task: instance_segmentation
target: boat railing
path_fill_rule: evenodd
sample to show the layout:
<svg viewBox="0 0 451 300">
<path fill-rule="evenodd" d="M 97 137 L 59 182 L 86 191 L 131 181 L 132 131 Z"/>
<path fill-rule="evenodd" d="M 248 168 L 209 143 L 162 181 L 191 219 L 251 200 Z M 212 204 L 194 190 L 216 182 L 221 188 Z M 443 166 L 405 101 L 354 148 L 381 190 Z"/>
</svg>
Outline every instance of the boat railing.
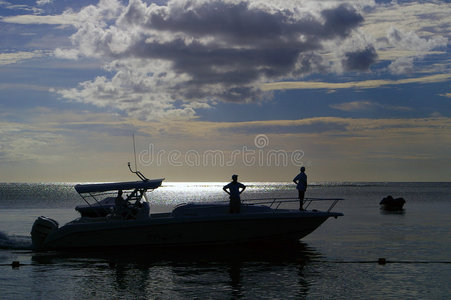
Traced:
<svg viewBox="0 0 451 300">
<path fill-rule="evenodd" d="M 285 198 L 264 198 L 246 199 L 242 199 L 241 202 L 248 205 L 265 205 L 275 210 L 277 210 L 283 205 L 290 203 L 298 203 L 300 199 L 296 198 Z M 310 205 L 314 202 L 331 202 L 327 210 L 328 213 L 333 209 L 338 202 L 344 200 L 343 198 L 304 198 L 303 207 L 304 209 L 308 209 Z"/>
</svg>

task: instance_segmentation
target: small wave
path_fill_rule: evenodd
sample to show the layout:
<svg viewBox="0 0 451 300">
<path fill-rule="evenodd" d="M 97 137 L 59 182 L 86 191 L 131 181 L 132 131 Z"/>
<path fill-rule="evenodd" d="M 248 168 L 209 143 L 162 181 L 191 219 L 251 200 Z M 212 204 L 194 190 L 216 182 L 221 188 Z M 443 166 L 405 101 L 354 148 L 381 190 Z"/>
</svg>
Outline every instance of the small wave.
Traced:
<svg viewBox="0 0 451 300">
<path fill-rule="evenodd" d="M 31 236 L 27 236 L 9 235 L 5 233 L 0 231 L 0 249 L 4 249 L 25 250 L 32 250 L 32 245 Z"/>
</svg>

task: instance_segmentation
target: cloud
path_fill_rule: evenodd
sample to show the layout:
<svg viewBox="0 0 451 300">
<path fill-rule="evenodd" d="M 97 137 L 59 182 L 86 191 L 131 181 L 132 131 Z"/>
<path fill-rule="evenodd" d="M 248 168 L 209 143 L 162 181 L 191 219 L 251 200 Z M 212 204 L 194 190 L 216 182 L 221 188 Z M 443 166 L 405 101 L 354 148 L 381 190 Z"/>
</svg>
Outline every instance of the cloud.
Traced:
<svg viewBox="0 0 451 300">
<path fill-rule="evenodd" d="M 43 91 L 47 91 L 51 90 L 51 88 L 46 86 L 36 84 L 22 83 L 0 83 L 0 90 L 26 90 Z"/>
<path fill-rule="evenodd" d="M 14 4 L 10 2 L 6 1 L 0 1 L 0 7 L 4 7 L 6 9 L 19 11 L 23 11 L 37 13 L 41 12 L 41 10 L 35 7 L 29 5 L 23 4 Z"/>
<path fill-rule="evenodd" d="M 56 48 L 54 52 L 55 57 L 65 59 L 70 59 L 74 60 L 78 58 L 79 56 L 79 51 L 75 49 L 71 49 L 63 50 L 59 48 Z"/>
<path fill-rule="evenodd" d="M 439 48 L 443 48 L 447 46 L 448 39 L 440 36 L 436 37 L 432 37 L 428 39 L 424 38 L 420 38 L 417 34 L 411 31 L 405 32 L 394 27 L 391 27 L 387 35 L 388 40 L 390 44 L 397 48 L 406 49 L 414 49 L 419 52 L 427 52 L 431 50 Z"/>
<path fill-rule="evenodd" d="M 368 5 L 365 16 L 365 21 L 362 28 L 368 34 L 372 35 L 376 39 L 387 39 L 387 33 L 394 28 L 403 32 L 413 32 L 422 38 L 441 37 L 449 38 L 450 34 L 449 27 L 450 21 L 448 17 L 451 11 L 451 7 L 443 1 L 392 1 L 388 4 L 374 6 Z"/>
<path fill-rule="evenodd" d="M 449 80 L 451 76 L 450 74 L 437 74 L 428 76 L 395 80 L 370 80 L 355 82 L 332 83 L 326 82 L 319 82 L 297 81 L 299 82 L 288 81 L 271 83 L 267 83 L 262 85 L 262 90 L 269 91 L 277 90 L 300 89 L 331 89 L 329 90 L 340 89 L 354 88 L 365 89 L 376 88 L 388 85 L 394 85 L 418 83 L 428 83 L 443 82 Z"/>
<path fill-rule="evenodd" d="M 65 25 L 76 25 L 79 21 L 77 15 L 72 14 L 68 13 L 64 13 L 66 14 L 50 16 L 52 15 L 21 15 L 6 17 L 1 17 L 0 20 L 1 22 L 19 24 L 23 24 L 27 25 L 34 24 Z"/>
<path fill-rule="evenodd" d="M 219 129 L 219 132 L 223 133 L 244 134 L 249 135 L 253 134 L 254 135 L 262 133 L 267 134 L 318 134 L 336 132 L 343 133 L 347 131 L 346 125 L 344 122 L 340 122 L 324 120 L 319 118 L 320 119 L 311 119 L 306 122 L 292 122 L 292 124 L 268 124 L 260 123 L 250 124 L 246 126 L 236 127 L 223 128 Z"/>
<path fill-rule="evenodd" d="M 416 135 L 426 136 L 434 140 L 434 134 L 446 135 L 451 126 L 451 119 L 445 117 L 439 118 L 432 116 L 431 118 L 409 119 L 398 119 L 394 118 L 388 119 L 345 118 L 335 117 L 320 117 L 295 120 L 279 120 L 244 122 L 226 122 L 222 123 L 212 122 L 196 122 L 199 131 L 198 135 L 210 134 L 211 132 L 230 133 L 235 136 L 242 135 L 248 138 L 250 134 L 273 134 L 276 136 L 281 136 L 285 135 L 285 143 L 290 144 L 289 140 L 296 136 L 298 138 L 310 136 L 316 138 L 316 142 L 322 140 L 325 144 L 324 136 L 334 136 L 338 138 L 335 142 L 342 146 L 346 144 L 341 139 L 345 137 L 355 142 L 363 139 L 367 140 L 371 140 L 375 138 L 382 139 L 390 137 L 395 141 L 399 142 L 401 136 L 404 138 L 409 138 Z"/>
<path fill-rule="evenodd" d="M 365 16 L 365 21 L 360 30 L 373 38 L 375 47 L 380 60 L 384 60 L 390 62 L 388 69 L 392 74 L 406 74 L 421 70 L 429 64 L 420 63 L 423 59 L 437 59 L 431 55 L 446 54 L 448 41 L 451 37 L 449 29 L 451 25 L 450 17 L 448 17 L 451 13 L 451 6 L 442 1 L 390 1 L 389 3 L 374 6 Z M 436 61 L 440 65 L 444 63 L 443 58 Z"/>
<path fill-rule="evenodd" d="M 348 102 L 337 104 L 330 105 L 330 107 L 335 109 L 349 112 L 358 111 L 371 111 L 377 109 L 389 110 L 396 111 L 408 111 L 413 110 L 409 107 L 401 106 L 396 106 L 384 105 L 377 102 L 365 101 L 355 101 L 351 102 Z"/>
<path fill-rule="evenodd" d="M 12 161 L 37 161 L 41 160 L 44 161 L 48 159 L 46 153 L 60 137 L 60 135 L 50 132 L 46 130 L 38 129 L 33 125 L 9 122 L 0 122 L 0 162 L 6 163 Z M 57 157 L 53 157 L 52 160 Z"/>
<path fill-rule="evenodd" d="M 369 110 L 373 108 L 374 108 L 375 104 L 369 101 L 355 101 L 353 102 L 349 102 L 331 105 L 329 106 L 331 107 L 339 110 L 346 111 L 356 111 Z"/>
<path fill-rule="evenodd" d="M 403 57 L 396 58 L 393 62 L 392 61 L 388 67 L 391 73 L 398 74 L 412 73 L 414 70 L 414 57 L 412 56 L 407 56 Z"/>
<path fill-rule="evenodd" d="M 20 62 L 24 60 L 40 57 L 46 56 L 52 54 L 45 51 L 40 50 L 30 51 L 32 52 L 23 51 L 7 53 L 0 53 L 0 66 L 5 65 L 12 64 Z"/>
<path fill-rule="evenodd" d="M 429 174 L 440 173 L 440 178 L 449 178 L 449 170 L 445 168 L 450 158 L 449 151 L 443 151 L 451 146 L 448 136 L 451 129 L 451 118 L 442 117 L 409 119 L 377 119 L 324 117 L 296 120 L 279 120 L 244 122 L 208 122 L 195 120 L 185 121 L 149 122 L 103 113 L 92 113 L 88 111 L 63 110 L 54 108 L 35 108 L 31 109 L 0 107 L 0 118 L 12 120 L 24 120 L 28 122 L 0 122 L 0 157 L 2 176 L 9 180 L 32 181 L 53 180 L 117 180 L 116 176 L 129 176 L 125 162 L 132 159 L 131 132 L 137 133 L 137 151 L 142 151 L 152 144 L 156 150 L 170 151 L 175 150 L 185 153 L 190 150 L 199 152 L 218 149 L 226 153 L 225 157 L 229 159 L 232 151 L 245 149 L 256 150 L 255 138 L 258 133 L 267 135 L 268 145 L 258 149 L 267 153 L 274 150 L 294 151 L 299 149 L 304 152 L 306 162 L 311 162 L 319 179 L 321 174 L 330 174 L 331 169 L 348 170 L 330 177 L 353 175 L 352 180 L 370 177 L 366 169 L 370 166 L 387 169 L 386 176 L 403 167 L 399 160 L 427 160 Z M 189 166 L 173 168 L 153 166 L 143 170 L 146 174 L 159 174 L 168 178 L 183 180 L 197 171 L 205 176 L 202 180 L 220 179 L 222 170 L 209 168 L 195 169 Z M 269 179 L 286 180 L 286 168 L 277 173 L 277 168 L 272 168 L 260 180 Z M 261 167 L 247 169 L 249 181 L 262 173 Z M 349 171 L 350 166 L 363 169 L 357 176 L 353 170 Z M 395 179 L 402 180 L 411 170 L 404 171 Z M 93 175 L 91 170 L 101 170 Z M 72 170 L 68 176 L 67 169 Z"/>
<path fill-rule="evenodd" d="M 131 134 L 136 131 L 141 136 L 148 136 L 147 131 L 152 132 L 148 127 L 154 127 L 155 124 L 144 123 L 123 118 L 109 114 L 95 113 L 79 110 L 65 110 L 46 107 L 16 108 L 0 105 L 0 162 L 5 164 L 13 162 L 18 165 L 26 163 L 45 163 L 54 162 L 63 163 L 86 156 L 86 160 L 91 159 L 100 153 L 107 155 L 112 152 L 121 152 L 123 146 L 129 145 Z M 119 138 L 124 138 L 123 142 Z"/>
<path fill-rule="evenodd" d="M 421 59 L 431 51 L 437 49 L 446 49 L 448 43 L 448 39 L 440 36 L 436 37 L 432 37 L 428 39 L 424 38 L 420 38 L 417 34 L 411 31 L 409 32 L 404 32 L 394 27 L 391 27 L 387 34 L 387 40 L 392 49 L 391 51 L 410 51 L 409 55 L 396 58 L 388 67 L 392 74 L 403 74 L 412 72 L 414 68 L 414 59 Z"/>
<path fill-rule="evenodd" d="M 417 71 L 415 63 L 430 54 L 445 54 L 449 33 L 448 6 L 435 3 L 396 2 L 382 3 L 369 0 L 351 1 L 346 5 L 341 1 L 293 1 L 238 0 L 172 0 L 159 4 L 141 0 L 120 1 L 116 0 L 101 0 L 97 4 L 84 7 L 78 12 L 68 10 L 60 15 L 26 15 L 3 17 L 0 21 L 21 24 L 71 25 L 77 30 L 70 38 L 73 47 L 60 47 L 54 50 L 55 57 L 74 60 L 92 58 L 102 61 L 109 74 L 86 81 L 71 89 L 54 90 L 65 100 L 82 102 L 108 108 L 115 112 L 147 120 L 166 118 L 195 118 L 198 107 L 209 108 L 219 101 L 240 102 L 260 101 L 272 97 L 271 90 L 290 88 L 370 88 L 379 86 L 422 81 L 400 81 L 380 80 L 332 84 L 293 82 L 313 73 L 340 73 L 348 71 L 366 72 L 379 60 L 389 60 L 384 63 L 390 73 L 403 74 Z M 441 61 L 441 73 L 448 70 Z"/>
<path fill-rule="evenodd" d="M 46 5 L 51 3 L 55 1 L 53 0 L 40 0 L 36 1 L 36 4 L 39 5 Z"/>
<path fill-rule="evenodd" d="M 346 70 L 367 71 L 372 64 L 376 61 L 377 55 L 376 50 L 371 46 L 361 51 L 351 52 L 346 52 L 346 57 L 342 62 Z"/>
<path fill-rule="evenodd" d="M 108 106 L 134 116 L 146 119 L 170 117 L 191 118 L 195 116 L 195 108 L 201 104 L 205 107 L 216 101 L 243 102 L 257 101 L 272 96 L 260 88 L 262 83 L 297 77 L 319 70 L 328 69 L 328 63 L 323 57 L 325 43 L 349 38 L 354 30 L 363 22 L 362 14 L 353 6 L 336 2 L 314 5 L 309 1 L 309 9 L 297 8 L 292 2 L 236 1 L 221 0 L 207 1 L 170 1 L 165 5 L 148 4 L 140 0 L 131 0 L 127 6 L 123 6 L 117 1 L 102 1 L 96 6 L 85 7 L 78 14 L 77 32 L 71 36 L 73 48 L 55 50 L 55 55 L 62 58 L 94 57 L 108 61 L 106 68 L 115 75 L 111 77 L 100 77 L 80 84 L 77 88 L 58 91 L 63 98 L 92 104 L 104 107 Z M 365 44 L 365 51 L 342 53 L 346 68 L 366 70 L 374 60 L 375 53 L 370 45 Z"/>
</svg>

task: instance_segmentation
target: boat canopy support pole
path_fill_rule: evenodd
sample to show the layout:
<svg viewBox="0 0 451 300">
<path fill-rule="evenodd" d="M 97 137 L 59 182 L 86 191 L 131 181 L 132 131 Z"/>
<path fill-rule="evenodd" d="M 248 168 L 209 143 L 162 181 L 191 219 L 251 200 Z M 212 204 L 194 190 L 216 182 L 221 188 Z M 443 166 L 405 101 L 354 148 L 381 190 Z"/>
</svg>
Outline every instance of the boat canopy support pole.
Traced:
<svg viewBox="0 0 451 300">
<path fill-rule="evenodd" d="M 82 198 L 87 204 L 91 209 L 92 207 L 92 206 L 90 202 L 86 200 L 86 197 L 82 195 L 84 194 L 79 193 L 79 194 Z M 93 193 L 88 193 L 90 197 L 94 199 L 98 204 L 100 204 L 96 197 L 93 195 L 91 194 Z M 100 213 L 95 209 L 94 210 L 98 216 L 99 217 L 101 217 Z"/>
</svg>

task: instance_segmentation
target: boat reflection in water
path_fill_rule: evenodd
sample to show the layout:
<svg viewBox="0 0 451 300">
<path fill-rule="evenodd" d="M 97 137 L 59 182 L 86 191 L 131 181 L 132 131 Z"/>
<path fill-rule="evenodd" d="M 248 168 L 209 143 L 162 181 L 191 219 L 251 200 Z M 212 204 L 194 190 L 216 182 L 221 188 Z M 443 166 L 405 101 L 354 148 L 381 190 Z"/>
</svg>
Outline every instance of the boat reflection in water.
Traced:
<svg viewBox="0 0 451 300">
<path fill-rule="evenodd" d="M 122 295 L 133 295 L 138 299 L 158 298 L 162 299 L 199 298 L 230 298 L 235 299 L 243 297 L 277 297 L 281 295 L 305 296 L 309 293 L 314 271 L 306 268 L 311 265 L 320 264 L 323 258 L 316 250 L 304 243 L 300 242 L 288 247 L 281 244 L 235 245 L 200 247 L 158 249 L 151 247 L 126 248 L 121 251 L 112 250 L 70 251 L 54 251 L 36 252 L 32 258 L 33 266 L 42 268 L 51 267 L 52 270 L 59 270 L 62 274 L 75 273 L 81 279 L 77 283 L 80 297 L 92 298 L 92 290 L 96 290 L 96 296 L 103 298 L 118 298 Z M 94 289 L 92 277 L 102 279 L 96 281 Z"/>
</svg>

